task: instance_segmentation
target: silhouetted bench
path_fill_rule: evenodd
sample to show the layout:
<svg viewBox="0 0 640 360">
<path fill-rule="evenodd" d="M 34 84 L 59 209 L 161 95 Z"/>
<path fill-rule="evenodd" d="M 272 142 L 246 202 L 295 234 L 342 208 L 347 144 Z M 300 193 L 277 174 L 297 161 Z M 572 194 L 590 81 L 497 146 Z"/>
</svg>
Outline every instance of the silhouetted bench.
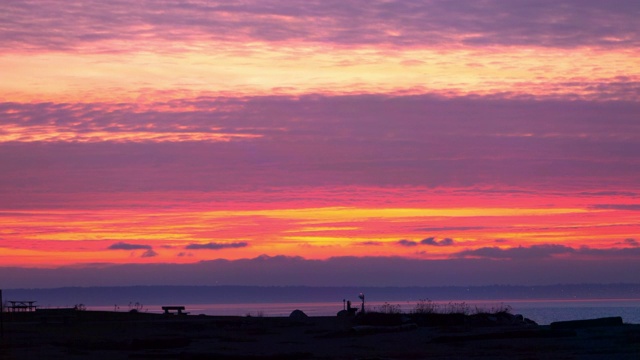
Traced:
<svg viewBox="0 0 640 360">
<path fill-rule="evenodd" d="M 186 315 L 189 313 L 185 312 L 184 313 L 185 307 L 183 306 L 162 306 L 162 310 L 163 310 L 165 315 L 170 315 L 174 314 L 181 315 Z"/>
</svg>

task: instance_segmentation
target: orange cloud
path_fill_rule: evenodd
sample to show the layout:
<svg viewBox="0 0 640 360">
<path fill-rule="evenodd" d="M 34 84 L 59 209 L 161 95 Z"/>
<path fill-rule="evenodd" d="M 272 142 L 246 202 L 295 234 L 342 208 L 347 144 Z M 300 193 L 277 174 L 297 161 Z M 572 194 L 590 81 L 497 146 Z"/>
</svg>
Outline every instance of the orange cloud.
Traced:
<svg viewBox="0 0 640 360">
<path fill-rule="evenodd" d="M 87 54 L 80 57 L 75 53 L 7 54 L 0 57 L 0 69 L 10 69 L 0 85 L 0 99 L 24 102 L 44 101 L 65 102 L 127 102 L 150 103 L 185 97 L 228 94 L 247 95 L 325 93 L 395 93 L 399 92 L 484 95 L 498 93 L 509 93 L 513 95 L 558 96 L 574 96 L 580 98 L 601 97 L 604 93 L 609 99 L 637 100 L 636 95 L 618 91 L 614 85 L 620 83 L 637 83 L 640 78 L 640 57 L 635 52 L 593 50 L 588 48 L 565 50 L 540 48 L 502 49 L 415 49 L 389 50 L 374 47 L 334 49 L 328 54 L 322 47 L 299 43 L 271 45 L 258 43 L 252 44 L 250 54 L 234 51 L 220 53 L 221 44 L 210 44 L 197 52 L 181 51 L 178 56 L 161 52 L 120 54 Z M 612 88 L 607 95 L 606 86 Z"/>
<path fill-rule="evenodd" d="M 3 239 L 3 266 L 19 263 L 41 266 L 45 265 L 104 262 L 194 262 L 220 256 L 230 259 L 250 258 L 262 255 L 294 255 L 312 259 L 324 259 L 334 256 L 379 256 L 388 255 L 434 259 L 445 259 L 463 251 L 471 254 L 477 249 L 496 247 L 533 246 L 555 244 L 576 248 L 586 245 L 593 249 L 606 249 L 633 238 L 638 226 L 632 221 L 635 210 L 600 209 L 577 205 L 585 200 L 581 197 L 555 197 L 563 206 L 541 206 L 537 196 L 518 196 L 517 206 L 504 206 L 512 203 L 513 197 L 460 197 L 453 192 L 434 192 L 410 200 L 414 202 L 451 202 L 450 206 L 428 207 L 410 207 L 396 206 L 410 199 L 397 198 L 396 205 L 379 206 L 315 207 L 298 203 L 293 207 L 280 208 L 283 204 L 274 203 L 271 207 L 262 202 L 239 204 L 231 202 L 218 204 L 219 209 L 212 211 L 203 206 L 196 206 L 188 196 L 183 198 L 184 204 L 177 209 L 160 210 L 154 206 L 137 210 L 116 202 L 106 208 L 102 205 L 92 210 L 13 210 L 0 213 L 0 235 Z M 467 208 L 456 205 L 456 201 L 467 203 L 495 202 L 493 206 Z M 401 239 L 416 246 L 396 246 Z M 189 250 L 200 249 L 216 249 L 215 253 Z M 152 250 L 154 256 L 143 256 Z M 191 256 L 183 256 L 188 250 Z"/>
</svg>

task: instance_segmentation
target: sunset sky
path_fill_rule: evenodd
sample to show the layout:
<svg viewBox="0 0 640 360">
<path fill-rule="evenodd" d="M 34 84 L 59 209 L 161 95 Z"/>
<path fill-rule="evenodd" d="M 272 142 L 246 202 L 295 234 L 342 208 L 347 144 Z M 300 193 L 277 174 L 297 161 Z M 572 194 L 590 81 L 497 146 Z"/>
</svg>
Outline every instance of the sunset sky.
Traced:
<svg viewBox="0 0 640 360">
<path fill-rule="evenodd" d="M 452 285 L 640 282 L 640 20 L 640 3 L 636 0 L 488 0 L 484 1 L 392 0 L 252 0 L 238 1 L 4 0 L 0 4 L 0 287 L 160 284 L 341 285 Z"/>
</svg>

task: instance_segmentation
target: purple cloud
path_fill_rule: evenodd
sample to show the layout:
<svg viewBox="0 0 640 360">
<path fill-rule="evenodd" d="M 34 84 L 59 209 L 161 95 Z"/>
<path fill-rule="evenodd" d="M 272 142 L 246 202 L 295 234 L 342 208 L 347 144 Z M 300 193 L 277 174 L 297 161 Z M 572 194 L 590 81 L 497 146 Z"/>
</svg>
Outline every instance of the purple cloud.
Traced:
<svg viewBox="0 0 640 360">
<path fill-rule="evenodd" d="M 152 246 L 148 245 L 140 244 L 133 244 L 122 242 L 118 242 L 109 246 L 107 249 L 112 250 L 125 250 L 129 251 L 138 250 L 146 250 L 139 256 L 143 258 L 148 258 L 158 256 L 158 253 L 153 250 Z"/>
<path fill-rule="evenodd" d="M 382 246 L 383 244 L 382 242 L 376 241 L 367 241 L 359 243 L 358 243 L 355 245 L 362 246 Z"/>
<path fill-rule="evenodd" d="M 158 253 L 151 249 L 147 250 L 141 255 L 142 258 L 146 258 L 158 256 Z"/>
<path fill-rule="evenodd" d="M 640 204 L 597 204 L 590 207 L 594 209 L 609 210 L 619 210 L 636 211 L 640 211 Z"/>
<path fill-rule="evenodd" d="M 429 237 L 422 240 L 420 242 L 421 245 L 440 246 L 450 246 L 454 244 L 454 240 L 450 238 L 446 238 L 439 241 L 437 240 L 433 237 Z"/>
<path fill-rule="evenodd" d="M 436 46 L 441 44 L 474 46 L 521 45 L 560 47 L 590 46 L 595 47 L 637 47 L 640 42 L 640 30 L 637 19 L 640 15 L 640 5 L 635 1 L 552 1 L 548 0 L 526 1 L 505 1 L 493 0 L 470 3 L 429 0 L 407 2 L 402 0 L 359 0 L 347 2 L 342 1 L 310 0 L 298 3 L 282 0 L 255 0 L 239 2 L 216 1 L 181 3 L 140 0 L 133 9 L 128 1 L 113 1 L 87 0 L 82 2 L 46 0 L 42 1 L 7 1 L 0 3 L 0 22 L 4 24 L 0 36 L 0 47 L 30 49 L 36 48 L 67 49 L 94 44 L 107 40 L 132 40 L 155 39 L 178 44 L 197 37 L 229 41 L 265 41 L 278 42 L 291 40 L 327 43 L 343 45 L 390 44 L 397 46 Z"/>
<path fill-rule="evenodd" d="M 544 244 L 542 245 L 535 245 L 528 247 L 521 246 L 512 248 L 485 247 L 472 250 L 465 250 L 457 253 L 453 256 L 461 258 L 477 258 L 496 259 L 511 260 L 534 259 L 546 259 L 551 258 L 557 255 L 574 255 L 578 256 L 583 255 L 599 257 L 604 259 L 609 257 L 620 258 L 636 258 L 640 256 L 640 247 L 630 248 L 621 248 L 599 249 L 586 247 L 574 248 L 563 245 L 555 244 Z"/>
<path fill-rule="evenodd" d="M 191 250 L 218 250 L 230 248 L 238 248 L 247 247 L 249 244 L 246 242 L 221 243 L 220 243 L 211 242 L 204 244 L 194 243 L 186 245 L 184 249 Z"/>
<path fill-rule="evenodd" d="M 409 247 L 414 247 L 418 245 L 419 244 L 415 241 L 404 239 L 402 239 L 397 242 L 400 246 Z"/>
<path fill-rule="evenodd" d="M 121 131 L 109 128 L 115 124 L 132 132 L 140 131 L 151 123 L 160 134 L 184 127 L 207 134 L 213 127 L 229 133 L 240 132 L 262 136 L 256 139 L 221 142 L 108 142 L 87 143 L 57 142 L 42 144 L 12 142 L 0 144 L 0 188 L 11 192 L 26 187 L 44 192 L 87 191 L 95 188 L 104 191 L 227 190 L 245 186 L 259 187 L 332 186 L 492 186 L 496 184 L 517 191 L 532 185 L 572 187 L 584 192 L 583 185 L 589 183 L 594 188 L 611 184 L 613 178 L 619 187 L 634 188 L 640 175 L 640 167 L 634 166 L 640 147 L 635 115 L 640 113 L 640 104 L 623 102 L 516 100 L 485 98 L 460 98 L 447 100 L 430 95 L 393 97 L 378 95 L 346 96 L 268 97 L 182 100 L 178 106 L 192 106 L 195 110 L 180 112 L 135 111 L 126 104 L 108 110 L 97 104 L 0 104 L 3 124 L 30 127 L 47 121 L 71 132 L 94 131 L 98 132 Z M 636 205 L 622 205 L 634 210 Z"/>
<path fill-rule="evenodd" d="M 131 244 L 123 242 L 119 242 L 113 244 L 108 247 L 109 250 L 152 250 L 152 247 L 149 245 L 135 244 Z"/>
<path fill-rule="evenodd" d="M 576 253 L 575 249 L 563 245 L 549 244 L 542 245 L 534 245 L 530 247 L 518 247 L 505 249 L 497 247 L 485 247 L 472 250 L 466 250 L 456 253 L 455 256 L 460 257 L 486 258 L 493 259 L 512 259 L 535 258 L 546 258 L 554 255 Z"/>
</svg>

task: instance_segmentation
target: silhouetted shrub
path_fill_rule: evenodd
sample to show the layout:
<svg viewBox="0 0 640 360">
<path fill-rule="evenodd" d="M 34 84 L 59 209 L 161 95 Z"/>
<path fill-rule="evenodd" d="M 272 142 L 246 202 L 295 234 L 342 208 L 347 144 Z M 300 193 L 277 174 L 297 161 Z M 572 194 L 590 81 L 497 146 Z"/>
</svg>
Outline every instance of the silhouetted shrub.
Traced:
<svg viewBox="0 0 640 360">
<path fill-rule="evenodd" d="M 432 301 L 427 299 L 428 300 L 419 300 L 419 301 L 411 312 L 413 314 L 430 314 L 434 313 L 445 314 L 461 314 L 466 315 L 471 312 L 470 306 L 464 302 L 458 303 L 450 302 L 446 304 L 437 304 Z"/>
<path fill-rule="evenodd" d="M 451 302 L 444 304 L 437 304 L 430 300 L 420 300 L 410 313 L 410 319 L 419 325 L 426 326 L 451 326 L 469 324 L 483 326 L 512 323 L 514 322 L 514 316 L 510 314 L 511 307 L 501 303 L 488 309 L 477 307 L 472 311 L 471 306 L 464 302 Z"/>
<path fill-rule="evenodd" d="M 386 314 L 399 314 L 403 311 L 401 311 L 401 306 L 399 305 L 393 305 L 386 302 L 384 304 L 374 308 L 374 312 L 376 312 Z"/>
<path fill-rule="evenodd" d="M 420 299 L 414 308 L 411 312 L 413 314 L 429 314 L 437 312 L 437 303 L 436 305 L 433 301 L 426 299 Z"/>
</svg>

